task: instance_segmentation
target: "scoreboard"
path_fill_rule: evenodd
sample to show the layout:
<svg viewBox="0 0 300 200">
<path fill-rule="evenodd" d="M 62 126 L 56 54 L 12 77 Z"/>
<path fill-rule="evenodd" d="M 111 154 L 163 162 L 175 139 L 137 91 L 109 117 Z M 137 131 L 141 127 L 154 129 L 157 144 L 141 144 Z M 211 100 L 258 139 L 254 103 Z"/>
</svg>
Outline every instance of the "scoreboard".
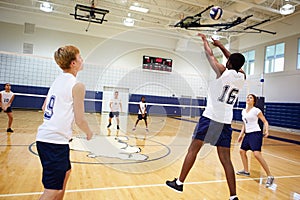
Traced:
<svg viewBox="0 0 300 200">
<path fill-rule="evenodd" d="M 143 56 L 143 69 L 153 70 L 158 71 L 171 72 L 172 70 L 172 59 L 168 59 L 159 57 Z"/>
</svg>

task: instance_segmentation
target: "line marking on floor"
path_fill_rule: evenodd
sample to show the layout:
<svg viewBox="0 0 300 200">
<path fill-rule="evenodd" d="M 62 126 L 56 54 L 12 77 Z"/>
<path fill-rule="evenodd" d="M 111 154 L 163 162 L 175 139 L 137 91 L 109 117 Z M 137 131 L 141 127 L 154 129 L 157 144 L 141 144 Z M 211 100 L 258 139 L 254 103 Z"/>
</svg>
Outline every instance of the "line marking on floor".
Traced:
<svg viewBox="0 0 300 200">
<path fill-rule="evenodd" d="M 108 187 L 98 188 L 91 188 L 72 190 L 67 190 L 64 192 L 69 193 L 87 192 L 94 191 L 106 191 L 110 190 L 129 189 L 143 188 L 156 187 L 164 187 L 167 185 L 163 184 L 149 184 L 145 185 L 141 185 L 123 186 Z M 0 194 L 0 198 L 7 197 L 26 196 L 40 195 L 44 192 L 27 192 L 29 193 L 25 193 L 5 194 Z M 186 182 L 185 185 L 197 185 L 204 184 L 219 183 L 226 182 L 225 178 L 224 180 L 212 180 L 208 181 L 192 182 Z M 296 178 L 300 178 L 300 175 L 292 175 L 290 176 L 276 176 L 274 180 L 279 179 Z M 237 183 L 239 181 L 249 181 L 265 179 L 260 177 L 258 178 L 242 178 L 236 179 Z"/>
</svg>

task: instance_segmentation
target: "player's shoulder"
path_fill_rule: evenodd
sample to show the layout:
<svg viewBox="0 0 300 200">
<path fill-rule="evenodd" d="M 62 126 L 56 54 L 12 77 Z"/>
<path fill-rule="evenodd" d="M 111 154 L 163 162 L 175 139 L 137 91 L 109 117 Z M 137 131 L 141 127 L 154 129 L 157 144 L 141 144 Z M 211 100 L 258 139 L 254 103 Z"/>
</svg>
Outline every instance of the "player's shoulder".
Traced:
<svg viewBox="0 0 300 200">
<path fill-rule="evenodd" d="M 85 90 L 85 85 L 81 82 L 76 82 L 73 87 L 73 90 Z"/>
<path fill-rule="evenodd" d="M 253 107 L 255 112 L 259 113 L 260 111 L 261 113 L 261 109 L 257 107 Z"/>
</svg>

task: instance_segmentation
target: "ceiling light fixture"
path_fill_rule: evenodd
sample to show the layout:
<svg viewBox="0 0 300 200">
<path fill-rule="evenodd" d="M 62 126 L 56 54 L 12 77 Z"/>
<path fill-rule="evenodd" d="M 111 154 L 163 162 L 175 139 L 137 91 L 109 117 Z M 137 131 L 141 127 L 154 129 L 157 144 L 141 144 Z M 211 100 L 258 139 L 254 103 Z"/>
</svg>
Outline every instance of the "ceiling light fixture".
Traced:
<svg viewBox="0 0 300 200">
<path fill-rule="evenodd" d="M 295 6 L 288 3 L 284 5 L 280 8 L 280 14 L 284 15 L 288 15 L 294 13 L 295 9 Z"/>
<path fill-rule="evenodd" d="M 136 11 L 144 13 L 148 13 L 149 11 L 149 9 L 147 8 L 145 8 L 138 6 L 133 5 L 128 8 L 131 10 Z"/>
<path fill-rule="evenodd" d="M 53 6 L 48 2 L 42 2 L 40 5 L 40 10 L 46 12 L 52 12 L 53 10 Z"/>
<path fill-rule="evenodd" d="M 123 24 L 126 26 L 130 26 L 130 27 L 134 26 L 134 19 L 129 17 L 127 17 L 123 20 Z"/>
</svg>

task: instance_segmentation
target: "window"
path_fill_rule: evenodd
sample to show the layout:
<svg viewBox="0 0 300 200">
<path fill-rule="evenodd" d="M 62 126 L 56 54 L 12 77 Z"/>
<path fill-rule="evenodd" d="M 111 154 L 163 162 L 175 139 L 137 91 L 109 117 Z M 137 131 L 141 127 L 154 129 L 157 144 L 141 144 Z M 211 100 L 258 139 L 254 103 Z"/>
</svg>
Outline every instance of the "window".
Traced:
<svg viewBox="0 0 300 200">
<path fill-rule="evenodd" d="M 284 55 L 285 43 L 277 43 L 279 44 L 268 46 L 266 48 L 265 61 L 265 65 L 264 72 L 267 73 L 283 71 L 284 69 Z"/>
<path fill-rule="evenodd" d="M 298 56 L 297 61 L 297 69 L 300 69 L 300 37 L 298 40 L 298 55 L 297 58 Z"/>
<path fill-rule="evenodd" d="M 246 74 L 248 75 L 252 75 L 254 74 L 254 70 L 255 54 L 255 50 L 251 50 L 251 51 L 244 52 L 243 54 L 245 58 L 245 64 L 243 65 L 243 69 Z"/>
</svg>

